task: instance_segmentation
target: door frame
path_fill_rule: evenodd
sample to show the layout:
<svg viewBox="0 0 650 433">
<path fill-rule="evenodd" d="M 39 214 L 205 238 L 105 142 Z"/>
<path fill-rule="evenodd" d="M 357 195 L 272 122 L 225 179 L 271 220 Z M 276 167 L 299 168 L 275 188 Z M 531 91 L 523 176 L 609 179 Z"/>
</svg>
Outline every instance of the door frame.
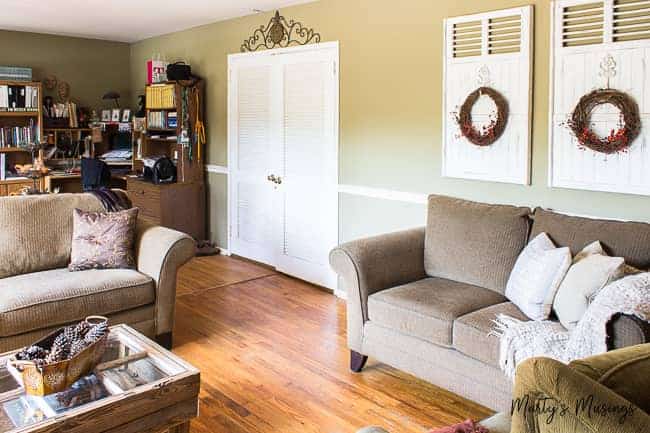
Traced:
<svg viewBox="0 0 650 433">
<path fill-rule="evenodd" d="M 238 53 L 228 55 L 227 76 L 227 107 L 226 111 L 227 141 L 227 167 L 229 167 L 235 152 L 235 139 L 231 125 L 231 107 L 233 103 L 231 91 L 232 67 L 233 62 L 240 58 L 260 57 L 261 58 L 282 55 L 287 55 L 325 50 L 334 50 L 335 54 L 334 72 L 337 85 L 337 91 L 334 96 L 335 100 L 334 109 L 334 135 L 335 139 L 333 143 L 334 149 L 330 149 L 334 154 L 336 162 L 334 169 L 336 171 L 331 178 L 335 180 L 333 185 L 330 185 L 336 193 L 336 212 L 332 213 L 336 215 L 336 239 L 331 240 L 332 245 L 338 244 L 340 233 L 340 203 L 338 190 L 340 159 L 339 153 L 340 139 L 340 50 L 338 41 L 332 41 L 300 46 L 265 50 L 257 52 Z M 236 254 L 232 247 L 233 223 L 231 219 L 234 204 L 232 199 L 233 195 L 232 190 L 233 184 L 231 180 L 232 170 L 228 169 L 227 178 L 227 246 L 229 253 Z M 336 290 L 336 286 L 331 289 Z"/>
</svg>

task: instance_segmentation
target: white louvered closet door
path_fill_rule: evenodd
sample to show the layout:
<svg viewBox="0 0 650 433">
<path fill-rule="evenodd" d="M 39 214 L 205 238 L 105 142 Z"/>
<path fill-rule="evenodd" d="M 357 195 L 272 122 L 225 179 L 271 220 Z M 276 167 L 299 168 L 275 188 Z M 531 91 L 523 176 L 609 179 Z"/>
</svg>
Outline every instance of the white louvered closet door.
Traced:
<svg viewBox="0 0 650 433">
<path fill-rule="evenodd" d="M 329 288 L 335 288 L 336 280 L 329 266 L 328 253 L 337 243 L 338 215 L 337 125 L 338 85 L 336 57 L 331 49 L 287 55 L 281 58 L 283 97 L 283 123 L 279 170 L 283 182 L 278 186 L 277 209 L 279 232 L 278 244 L 280 248 L 276 267 L 281 271 Z"/>
<path fill-rule="evenodd" d="M 270 58 L 254 59 L 243 58 L 231 65 L 229 88 L 229 140 L 231 148 L 237 151 L 230 152 L 229 173 L 230 171 L 229 186 L 230 248 L 233 253 L 270 265 L 274 265 L 273 198 L 273 186 L 266 178 L 273 168 L 273 148 L 277 146 L 279 116 L 277 112 L 278 89 L 275 83 L 277 73 Z"/>
<path fill-rule="evenodd" d="M 231 249 L 233 253 L 272 265 L 282 272 L 328 288 L 335 288 L 336 278 L 329 266 L 328 253 L 338 242 L 338 44 L 319 44 L 314 46 L 230 56 L 230 128 L 229 135 L 231 162 L 238 170 L 231 170 L 230 189 L 231 227 Z M 251 162 L 246 170 L 241 169 L 243 162 Z M 245 189 L 254 184 L 250 193 Z M 242 191 L 250 194 L 246 199 Z M 241 134 L 245 129 L 250 135 Z M 249 72 L 251 66 L 256 73 Z"/>
</svg>

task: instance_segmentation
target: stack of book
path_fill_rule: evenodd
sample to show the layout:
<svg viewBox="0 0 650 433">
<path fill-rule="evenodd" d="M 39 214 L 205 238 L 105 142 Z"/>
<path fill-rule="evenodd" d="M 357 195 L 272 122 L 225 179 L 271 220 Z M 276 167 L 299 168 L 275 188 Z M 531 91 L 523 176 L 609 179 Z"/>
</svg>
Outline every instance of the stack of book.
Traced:
<svg viewBox="0 0 650 433">
<path fill-rule="evenodd" d="M 0 80 L 15 81 L 32 81 L 32 68 L 22 67 L 0 66 Z"/>
<path fill-rule="evenodd" d="M 147 112 L 147 124 L 149 129 L 160 129 L 177 128 L 177 112 L 153 111 Z"/>
<path fill-rule="evenodd" d="M 0 85 L 0 111 L 39 111 L 39 102 L 38 87 L 26 85 L 27 86 L 15 85 Z"/>
<path fill-rule="evenodd" d="M 25 147 L 29 144 L 34 142 L 37 136 L 37 132 L 34 123 L 31 119 L 29 125 L 24 127 L 19 126 L 13 127 L 0 127 L 0 148 Z"/>
<path fill-rule="evenodd" d="M 175 108 L 175 85 L 154 85 L 146 87 L 146 107 L 152 109 Z"/>
</svg>

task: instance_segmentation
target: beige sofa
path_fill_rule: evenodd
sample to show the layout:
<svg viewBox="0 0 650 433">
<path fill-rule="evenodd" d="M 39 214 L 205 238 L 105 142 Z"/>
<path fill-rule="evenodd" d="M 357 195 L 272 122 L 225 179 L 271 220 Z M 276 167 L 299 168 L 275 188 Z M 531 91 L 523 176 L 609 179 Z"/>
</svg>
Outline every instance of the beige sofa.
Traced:
<svg viewBox="0 0 650 433">
<path fill-rule="evenodd" d="M 347 292 L 347 327 L 352 371 L 361 371 L 369 355 L 495 410 L 506 410 L 510 405 L 512 384 L 498 367 L 498 338 L 490 334 L 496 314 L 503 313 L 522 320 L 528 320 L 521 311 L 504 296 L 506 282 L 518 256 L 530 237 L 546 231 L 558 246 L 568 246 L 574 254 L 594 240 L 600 240 L 610 255 L 625 257 L 627 263 L 641 269 L 650 269 L 650 224 L 571 217 L 541 209 L 477 203 L 443 196 L 429 196 L 427 228 L 419 228 L 350 242 L 339 246 L 330 253 L 330 261 Z M 622 315 L 610 324 L 611 347 L 620 347 L 647 342 L 647 324 Z"/>
<path fill-rule="evenodd" d="M 177 269 L 194 255 L 195 243 L 189 236 L 176 231 L 138 221 L 136 240 L 137 269 L 90 270 L 70 273 L 66 267 L 70 259 L 73 208 L 89 211 L 104 211 L 101 202 L 91 194 L 59 194 L 51 195 L 0 198 L 0 352 L 24 346 L 61 326 L 96 314 L 108 316 L 111 324 L 126 323 L 148 336 L 155 338 L 163 345 L 171 347 L 174 313 Z"/>
</svg>

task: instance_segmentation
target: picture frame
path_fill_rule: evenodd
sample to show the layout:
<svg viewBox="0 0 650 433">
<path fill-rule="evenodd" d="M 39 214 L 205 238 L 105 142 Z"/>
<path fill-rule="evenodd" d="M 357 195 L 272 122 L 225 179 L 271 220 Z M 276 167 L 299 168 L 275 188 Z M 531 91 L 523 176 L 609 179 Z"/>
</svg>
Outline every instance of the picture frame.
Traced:
<svg viewBox="0 0 650 433">
<path fill-rule="evenodd" d="M 101 121 L 104 122 L 109 122 L 111 119 L 111 110 L 107 110 L 109 109 L 105 110 L 102 110 L 101 115 Z"/>
<path fill-rule="evenodd" d="M 128 122 L 130 121 L 131 111 L 130 109 L 124 109 L 122 112 L 122 117 L 121 121 L 124 123 Z"/>
<path fill-rule="evenodd" d="M 115 122 L 119 122 L 120 120 L 120 109 L 112 109 L 111 112 L 111 121 Z"/>
</svg>

